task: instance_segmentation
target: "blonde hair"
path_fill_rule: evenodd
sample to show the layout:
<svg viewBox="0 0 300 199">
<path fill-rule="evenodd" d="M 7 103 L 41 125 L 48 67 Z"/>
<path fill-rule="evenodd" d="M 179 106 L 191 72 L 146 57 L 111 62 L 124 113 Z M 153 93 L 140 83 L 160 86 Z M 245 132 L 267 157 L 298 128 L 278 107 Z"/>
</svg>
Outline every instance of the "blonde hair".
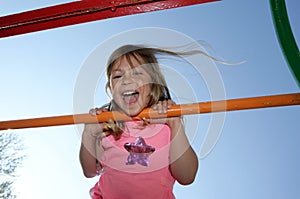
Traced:
<svg viewBox="0 0 300 199">
<path fill-rule="evenodd" d="M 149 101 L 147 107 L 151 107 L 152 105 L 156 104 L 160 101 L 171 99 L 171 97 L 166 81 L 158 63 L 157 55 L 169 55 L 177 57 L 190 55 L 195 54 L 203 54 L 210 58 L 214 59 L 207 54 L 202 51 L 198 50 L 192 50 L 184 52 L 178 52 L 157 48 L 147 47 L 140 45 L 124 45 L 115 50 L 111 55 L 108 60 L 106 70 L 107 81 L 106 86 L 107 94 L 110 87 L 110 80 L 112 73 L 112 69 L 117 60 L 121 58 L 125 58 L 132 68 L 134 67 L 132 61 L 133 59 L 140 64 L 146 64 L 145 70 L 150 74 L 152 80 L 151 87 L 151 91 L 149 97 Z M 113 135 L 115 139 L 119 139 L 122 133 L 122 129 L 124 126 L 123 122 L 116 122 L 112 123 L 111 121 L 106 125 L 112 128 L 106 128 L 107 132 L 106 131 L 105 135 Z M 112 98 L 110 103 L 106 106 L 108 110 L 120 110 Z"/>
<path fill-rule="evenodd" d="M 141 46 L 133 45 L 126 45 L 119 48 L 113 52 L 108 61 L 106 71 L 107 78 L 106 91 L 110 86 L 110 80 L 112 69 L 116 61 L 123 57 L 127 60 L 131 67 L 134 67 L 132 63 L 132 58 L 140 64 L 146 64 L 145 68 L 150 75 L 152 80 L 150 97 L 147 107 L 150 107 L 156 103 L 161 100 L 166 100 L 171 98 L 167 85 L 165 78 L 161 71 L 155 54 L 163 52 L 162 50 L 153 48 L 149 48 Z"/>
</svg>

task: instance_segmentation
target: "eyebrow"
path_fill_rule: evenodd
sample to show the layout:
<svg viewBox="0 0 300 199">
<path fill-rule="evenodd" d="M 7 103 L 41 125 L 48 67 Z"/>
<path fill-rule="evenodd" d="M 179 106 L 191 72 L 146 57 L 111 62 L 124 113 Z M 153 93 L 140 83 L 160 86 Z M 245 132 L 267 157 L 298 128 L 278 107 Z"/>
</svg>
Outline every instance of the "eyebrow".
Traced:
<svg viewBox="0 0 300 199">
<path fill-rule="evenodd" d="M 130 68 L 130 70 L 135 70 L 141 68 L 144 70 L 146 70 L 139 66 L 129 66 Z M 115 69 L 114 69 L 110 72 L 121 72 L 125 70 L 118 68 L 117 68 Z"/>
<path fill-rule="evenodd" d="M 122 70 L 118 68 L 117 69 L 113 69 L 111 72 L 111 73 L 116 72 L 122 72 Z"/>
</svg>

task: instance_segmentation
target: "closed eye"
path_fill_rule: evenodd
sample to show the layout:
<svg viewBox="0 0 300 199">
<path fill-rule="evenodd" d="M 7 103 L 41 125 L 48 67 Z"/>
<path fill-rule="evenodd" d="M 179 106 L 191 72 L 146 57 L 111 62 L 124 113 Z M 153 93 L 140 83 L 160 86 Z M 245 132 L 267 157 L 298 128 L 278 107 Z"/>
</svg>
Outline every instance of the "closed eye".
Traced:
<svg viewBox="0 0 300 199">
<path fill-rule="evenodd" d="M 120 75 L 116 75 L 112 76 L 112 79 L 117 79 L 123 77 Z"/>
<path fill-rule="evenodd" d="M 139 68 L 135 68 L 134 70 L 133 68 L 133 73 L 131 74 L 136 75 L 142 75 L 143 73 L 143 71 Z"/>
<path fill-rule="evenodd" d="M 144 73 L 135 71 L 133 74 L 134 75 L 142 75 Z"/>
</svg>

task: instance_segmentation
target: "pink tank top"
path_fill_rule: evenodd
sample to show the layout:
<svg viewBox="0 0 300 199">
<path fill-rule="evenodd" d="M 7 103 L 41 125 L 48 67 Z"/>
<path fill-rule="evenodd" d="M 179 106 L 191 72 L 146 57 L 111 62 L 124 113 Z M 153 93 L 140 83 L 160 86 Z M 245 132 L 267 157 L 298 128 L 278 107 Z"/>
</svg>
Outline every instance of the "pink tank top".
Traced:
<svg viewBox="0 0 300 199">
<path fill-rule="evenodd" d="M 99 181 L 91 191 L 91 195 L 93 199 L 136 199 L 140 198 L 147 199 L 174 199 L 173 191 L 173 187 L 175 180 L 172 176 L 169 170 L 170 129 L 167 125 L 161 124 L 152 124 L 142 127 L 139 122 L 131 122 L 133 121 L 125 123 L 124 131 L 120 139 L 116 141 L 111 135 L 102 139 L 102 145 L 105 150 L 102 155 L 100 161 L 103 168 Z M 148 165 L 135 161 L 128 163 L 130 154 L 124 147 L 124 143 L 131 144 L 135 143 L 138 137 L 142 137 L 146 144 L 155 148 L 154 153 L 140 154 L 144 158 L 148 160 Z"/>
</svg>

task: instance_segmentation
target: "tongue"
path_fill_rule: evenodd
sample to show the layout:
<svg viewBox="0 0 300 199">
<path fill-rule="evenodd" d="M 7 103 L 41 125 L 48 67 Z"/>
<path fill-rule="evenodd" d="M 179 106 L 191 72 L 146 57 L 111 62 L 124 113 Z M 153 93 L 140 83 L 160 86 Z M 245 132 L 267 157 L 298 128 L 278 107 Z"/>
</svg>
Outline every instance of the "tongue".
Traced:
<svg viewBox="0 0 300 199">
<path fill-rule="evenodd" d="M 123 98 L 125 102 L 125 103 L 129 104 L 129 105 L 134 103 L 137 102 L 138 98 L 138 94 L 134 94 L 132 95 L 124 96 L 124 98 Z"/>
</svg>

